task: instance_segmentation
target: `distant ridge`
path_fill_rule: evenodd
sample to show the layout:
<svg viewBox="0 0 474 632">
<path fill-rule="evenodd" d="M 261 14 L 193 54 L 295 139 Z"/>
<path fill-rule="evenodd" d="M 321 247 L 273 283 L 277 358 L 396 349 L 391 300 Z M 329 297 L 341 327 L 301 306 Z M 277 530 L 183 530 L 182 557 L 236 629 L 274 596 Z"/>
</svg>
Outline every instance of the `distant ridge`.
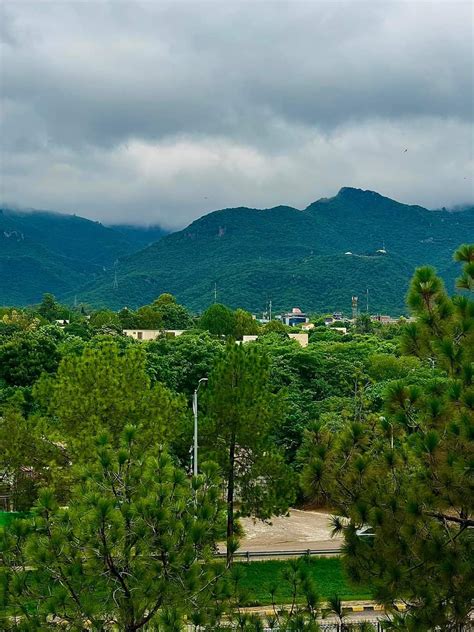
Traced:
<svg viewBox="0 0 474 632">
<path fill-rule="evenodd" d="M 0 305 L 23 305 L 38 302 L 44 292 L 50 292 L 63 296 L 102 275 L 119 258 L 142 248 L 162 236 L 165 231 L 158 227 L 145 228 L 124 226 L 107 227 L 99 223 L 75 215 L 33 210 L 20 210 L 2 207 L 0 211 Z"/>
<path fill-rule="evenodd" d="M 111 271 L 102 274 L 76 292 L 79 299 L 93 305 L 117 308 L 124 306 L 135 307 L 150 301 L 162 292 L 171 292 L 191 309 L 200 311 L 214 301 L 214 287 L 217 286 L 218 300 L 234 307 L 238 306 L 261 312 L 271 298 L 275 309 L 286 309 L 295 305 L 314 311 L 349 310 L 351 295 L 364 296 L 369 289 L 370 310 L 398 314 L 406 311 L 404 299 L 409 281 L 415 267 L 424 264 L 434 265 L 444 277 L 449 290 L 453 290 L 456 269 L 452 262 L 452 255 L 458 244 L 474 239 L 474 208 L 470 207 L 461 211 L 429 210 L 420 206 L 403 204 L 373 192 L 344 186 L 335 197 L 320 199 L 302 211 L 285 205 L 263 210 L 241 207 L 214 211 L 196 220 L 182 230 L 167 236 L 141 251 L 122 258 L 117 267 L 117 285 L 115 289 Z"/>
</svg>

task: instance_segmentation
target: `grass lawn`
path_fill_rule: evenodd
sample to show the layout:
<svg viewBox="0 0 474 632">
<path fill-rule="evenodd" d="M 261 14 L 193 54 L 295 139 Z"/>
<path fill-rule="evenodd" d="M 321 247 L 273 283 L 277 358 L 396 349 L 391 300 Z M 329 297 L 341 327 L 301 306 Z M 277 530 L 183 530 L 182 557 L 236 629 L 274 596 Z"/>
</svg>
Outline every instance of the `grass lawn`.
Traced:
<svg viewBox="0 0 474 632">
<path fill-rule="evenodd" d="M 276 602 L 281 604 L 291 602 L 291 592 L 289 584 L 284 578 L 284 571 L 290 562 L 283 560 L 269 560 L 271 561 L 239 562 L 235 564 L 241 577 L 239 584 L 245 591 L 248 605 L 265 605 L 271 603 L 270 587 L 278 586 L 276 593 Z M 309 564 L 310 573 L 316 585 L 319 595 L 323 599 L 335 594 L 344 600 L 362 600 L 371 598 L 371 592 L 370 587 L 355 587 L 349 583 L 344 571 L 340 558 L 312 558 L 302 563 Z"/>
<path fill-rule="evenodd" d="M 6 526 L 11 521 L 16 518 L 21 518 L 26 516 L 27 514 L 26 513 L 16 512 L 6 512 L 0 511 L 0 527 Z"/>
</svg>

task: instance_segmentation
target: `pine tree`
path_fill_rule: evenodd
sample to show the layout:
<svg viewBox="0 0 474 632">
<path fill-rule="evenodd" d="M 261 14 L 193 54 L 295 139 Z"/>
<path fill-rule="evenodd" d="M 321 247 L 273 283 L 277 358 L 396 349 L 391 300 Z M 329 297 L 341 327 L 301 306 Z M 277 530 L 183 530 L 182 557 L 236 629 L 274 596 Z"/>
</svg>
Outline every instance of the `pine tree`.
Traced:
<svg viewBox="0 0 474 632">
<path fill-rule="evenodd" d="M 396 613 L 398 599 L 406 602 L 407 614 L 394 616 L 393 624 L 397 629 L 422 631 L 435 629 L 451 630 L 468 621 L 474 597 L 473 530 L 474 522 L 474 301 L 466 293 L 449 298 L 441 281 L 433 269 L 426 267 L 416 270 L 409 290 L 408 301 L 416 320 L 405 327 L 402 343 L 405 353 L 416 356 L 432 370 L 432 375 L 421 388 L 403 380 L 393 381 L 385 394 L 385 415 L 378 420 L 353 421 L 341 432 L 333 434 L 318 425 L 306 436 L 306 451 L 310 447 L 311 457 L 303 473 L 304 485 L 311 494 L 335 505 L 340 515 L 334 519 L 335 529 L 344 531 L 346 565 L 353 579 L 373 582 L 376 599 Z M 456 259 L 465 262 L 460 288 L 473 288 L 472 246 L 464 246 L 456 252 Z"/>
<path fill-rule="evenodd" d="M 72 448 L 82 452 L 86 451 L 96 435 L 105 429 L 116 443 L 125 425 L 130 423 L 138 427 L 141 444 L 163 444 L 170 435 L 178 433 L 185 408 L 184 398 L 180 398 L 158 383 L 153 384 L 147 374 L 145 352 L 141 345 L 131 345 L 122 350 L 117 343 L 109 340 L 101 340 L 94 346 L 88 345 L 80 355 L 70 355 L 64 358 L 55 377 L 39 383 L 35 390 L 38 399 L 42 400 L 50 415 L 57 419 L 56 430 L 59 438 Z"/>
<path fill-rule="evenodd" d="M 225 355 L 211 374 L 205 400 L 207 416 L 202 443 L 208 455 L 219 464 L 227 487 L 227 556 L 230 564 L 235 547 L 235 513 L 236 497 L 239 501 L 239 511 L 241 515 L 252 515 L 267 520 L 271 515 L 285 512 L 294 496 L 294 487 L 290 470 L 284 463 L 281 453 L 276 449 L 272 436 L 272 431 L 283 412 L 283 402 L 281 396 L 272 393 L 269 385 L 268 362 L 254 347 L 230 343 L 227 348 Z"/>
<path fill-rule="evenodd" d="M 14 522 L 0 534 L 0 608 L 6 615 L 0 622 L 1 629 L 43 630 L 55 624 L 66 630 L 93 630 L 116 629 L 130 632 L 142 629 L 182 630 L 184 615 L 192 615 L 205 623 L 215 610 L 214 589 L 223 570 L 212 563 L 212 554 L 220 523 L 221 507 L 216 465 L 203 464 L 201 475 L 190 482 L 182 470 L 176 468 L 165 451 L 158 449 L 143 450 L 137 440 L 138 429 L 128 425 L 123 431 L 119 449 L 104 436 L 99 439 L 94 458 L 76 470 L 78 483 L 74 489 L 67 508 L 60 508 L 51 492 L 45 488 L 41 493 L 32 518 Z"/>
</svg>

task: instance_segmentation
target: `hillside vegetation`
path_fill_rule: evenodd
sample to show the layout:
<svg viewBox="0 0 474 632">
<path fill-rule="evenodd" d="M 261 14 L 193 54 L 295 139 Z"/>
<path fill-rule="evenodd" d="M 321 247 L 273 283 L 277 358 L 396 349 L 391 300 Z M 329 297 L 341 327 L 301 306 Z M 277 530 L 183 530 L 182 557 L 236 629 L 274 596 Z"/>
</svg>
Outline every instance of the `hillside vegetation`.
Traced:
<svg viewBox="0 0 474 632">
<path fill-rule="evenodd" d="M 107 226 L 73 215 L 62 215 L 40 211 L 24 212 L 0 209 L 0 304 L 28 305 L 39 301 L 43 293 L 50 292 L 70 304 L 76 301 L 95 307 L 134 308 L 150 302 L 159 294 L 171 292 L 192 311 L 200 312 L 214 302 L 216 288 L 218 302 L 256 312 L 264 311 L 271 299 L 275 310 L 284 310 L 296 305 L 310 311 L 350 310 L 351 296 L 359 295 L 361 308 L 365 309 L 368 289 L 370 312 L 405 313 L 405 289 L 414 267 L 424 262 L 435 266 L 451 291 L 456 273 L 451 254 L 456 246 L 474 236 L 474 209 L 431 211 L 421 207 L 402 204 L 371 191 L 343 187 L 335 197 L 316 201 L 304 210 L 283 206 L 262 210 L 239 207 L 215 211 L 198 219 L 183 230 L 164 236 L 160 227 Z"/>
<path fill-rule="evenodd" d="M 19 211 L 0 207 L 0 304 L 26 305 L 39 301 L 43 293 L 49 291 L 61 296 L 78 288 L 104 273 L 104 269 L 110 268 L 119 257 L 133 252 L 160 238 L 164 231 L 158 227 L 145 228 L 126 226 L 107 227 L 98 222 L 91 221 L 81 217 L 43 211 Z"/>
<path fill-rule="evenodd" d="M 80 299 L 93 305 L 119 308 L 123 306 L 136 307 L 164 292 L 170 292 L 191 309 L 200 311 L 213 302 L 215 286 L 218 300 L 232 307 L 240 306 L 253 311 L 264 310 L 270 298 L 276 310 L 297 305 L 307 310 L 350 310 L 351 295 L 359 295 L 363 307 L 368 288 L 371 311 L 405 312 L 405 291 L 413 267 L 422 263 L 434 265 L 452 290 L 455 274 L 451 255 L 456 245 L 474 235 L 474 208 L 452 213 L 446 210 L 430 211 L 421 207 L 404 205 L 371 191 L 344 188 L 333 198 L 319 200 L 303 210 L 281 206 L 265 210 L 238 208 L 216 211 L 198 219 L 183 230 L 170 235 L 144 250 L 121 260 L 118 266 L 118 287 L 113 288 L 113 272 L 108 271 L 81 290 Z"/>
</svg>

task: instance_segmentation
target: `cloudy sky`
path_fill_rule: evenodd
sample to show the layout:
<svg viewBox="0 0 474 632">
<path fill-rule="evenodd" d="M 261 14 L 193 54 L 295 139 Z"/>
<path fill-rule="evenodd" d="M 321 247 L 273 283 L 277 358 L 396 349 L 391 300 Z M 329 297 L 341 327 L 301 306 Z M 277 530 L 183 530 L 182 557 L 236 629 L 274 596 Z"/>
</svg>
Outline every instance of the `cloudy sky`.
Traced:
<svg viewBox="0 0 474 632">
<path fill-rule="evenodd" d="M 302 208 L 317 198 L 333 196 L 342 185 L 369 188 L 400 200 L 435 207 L 473 202 L 473 3 L 448 1 L 365 2 L 299 1 L 154 2 L 88 1 L 34 2 L 2 0 L 0 20 L 1 110 L 0 114 L 1 164 L 0 202 L 76 213 L 105 222 L 159 223 L 172 228 L 181 227 L 208 210 L 239 205 L 264 207 L 285 203 Z"/>
</svg>

